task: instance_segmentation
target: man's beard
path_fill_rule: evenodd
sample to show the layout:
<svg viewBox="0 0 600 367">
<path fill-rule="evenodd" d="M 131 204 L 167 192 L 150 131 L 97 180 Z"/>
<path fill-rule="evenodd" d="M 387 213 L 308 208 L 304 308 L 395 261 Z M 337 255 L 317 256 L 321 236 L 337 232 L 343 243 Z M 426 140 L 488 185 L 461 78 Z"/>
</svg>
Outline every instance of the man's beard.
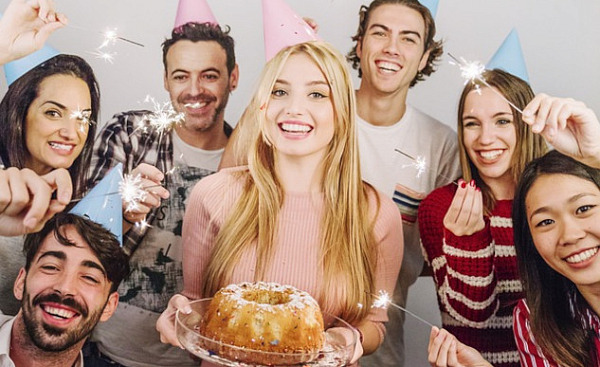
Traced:
<svg viewBox="0 0 600 367">
<path fill-rule="evenodd" d="M 186 128 L 200 132 L 207 131 L 211 129 L 217 122 L 217 118 L 222 114 L 226 107 L 228 102 L 229 95 L 229 91 L 225 91 L 218 100 L 212 96 L 208 96 L 207 98 L 201 98 L 195 97 L 193 98 L 187 97 L 178 103 L 183 106 L 187 103 L 193 103 L 199 100 L 220 101 L 219 105 L 216 105 L 214 111 L 211 116 L 207 119 L 206 123 L 201 126 L 197 126 L 196 124 L 190 126 L 184 122 Z M 196 119 L 195 116 L 191 118 Z"/>
<path fill-rule="evenodd" d="M 37 348 L 49 352 L 60 352 L 68 349 L 87 337 L 91 332 L 101 317 L 104 306 L 90 313 L 86 306 L 81 304 L 71 297 L 62 297 L 56 293 L 37 295 L 32 302 L 30 295 L 24 291 L 22 306 L 22 311 L 23 319 L 29 338 Z M 35 307 L 44 302 L 51 302 L 67 306 L 77 311 L 81 320 L 78 324 L 69 326 L 71 328 L 64 329 L 44 324 L 42 320 L 36 320 L 35 315 Z"/>
</svg>

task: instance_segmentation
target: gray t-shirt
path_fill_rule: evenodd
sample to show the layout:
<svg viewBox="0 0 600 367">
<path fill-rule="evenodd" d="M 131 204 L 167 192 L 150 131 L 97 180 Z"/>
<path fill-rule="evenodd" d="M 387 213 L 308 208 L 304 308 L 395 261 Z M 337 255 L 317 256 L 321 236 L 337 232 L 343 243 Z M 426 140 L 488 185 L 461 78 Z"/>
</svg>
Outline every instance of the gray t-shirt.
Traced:
<svg viewBox="0 0 600 367">
<path fill-rule="evenodd" d="M 0 311 L 6 315 L 16 315 L 20 307 L 21 303 L 14 297 L 13 290 L 13 286 L 20 269 L 25 263 L 25 257 L 22 252 L 24 240 L 24 236 L 8 237 L 4 237 L 0 236 Z"/>
</svg>

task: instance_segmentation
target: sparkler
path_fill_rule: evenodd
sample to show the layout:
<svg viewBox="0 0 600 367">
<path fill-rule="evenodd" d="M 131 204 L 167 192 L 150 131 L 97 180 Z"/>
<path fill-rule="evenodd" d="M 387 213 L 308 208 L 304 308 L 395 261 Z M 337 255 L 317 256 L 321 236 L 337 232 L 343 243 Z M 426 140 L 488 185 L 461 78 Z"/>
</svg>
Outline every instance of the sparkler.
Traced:
<svg viewBox="0 0 600 367">
<path fill-rule="evenodd" d="M 405 167 L 410 166 L 414 167 L 417 171 L 417 178 L 419 178 L 427 169 L 427 164 L 426 159 L 422 156 L 417 156 L 416 158 L 410 155 L 405 153 L 399 149 L 395 149 L 395 151 L 399 153 L 412 160 L 414 162 L 409 165 L 402 166 Z"/>
<path fill-rule="evenodd" d="M 418 320 L 430 326 L 430 327 L 434 327 L 435 325 L 420 317 L 414 313 L 405 308 L 398 305 L 392 302 L 389 293 L 383 290 L 379 290 L 376 296 L 374 293 L 373 295 L 375 299 L 372 306 L 374 308 L 380 308 L 387 309 L 390 305 L 412 316 Z"/>
<path fill-rule="evenodd" d="M 117 30 L 116 28 L 114 29 L 108 29 L 104 32 L 103 33 L 104 37 L 104 41 L 103 42 L 99 47 L 99 49 L 103 48 L 109 45 L 110 44 L 115 44 L 117 40 L 121 40 L 137 46 L 144 47 L 145 47 L 143 44 L 136 42 L 126 38 L 122 37 L 117 34 Z"/>
<path fill-rule="evenodd" d="M 113 64 L 114 62 L 114 58 L 117 54 L 113 52 L 113 53 L 101 51 L 99 49 L 93 52 L 90 52 L 90 54 L 94 55 L 96 58 L 101 59 L 108 63 Z"/>
<path fill-rule="evenodd" d="M 124 174 L 122 182 L 119 185 L 119 192 L 122 196 L 122 200 L 126 203 L 126 212 L 130 212 L 135 210 L 139 208 L 139 203 L 147 198 L 147 193 L 142 185 L 143 181 L 141 175 L 138 174 L 134 176 L 126 174 Z"/>
<path fill-rule="evenodd" d="M 85 127 L 86 127 L 93 123 L 90 118 L 90 112 L 88 111 L 82 111 L 78 108 L 77 110 L 72 112 L 70 116 L 71 119 L 74 119 L 78 121 L 80 125 L 79 129 L 81 133 L 85 133 Z"/>
<path fill-rule="evenodd" d="M 154 129 L 159 135 L 169 131 L 179 124 L 183 123 L 185 117 L 185 113 L 177 113 L 172 106 L 171 102 L 159 103 L 152 96 L 147 96 L 144 102 L 151 102 L 153 105 L 153 112 L 145 116 L 138 124 L 138 128 L 143 130 L 144 132 L 148 132 L 148 128 Z"/>
<path fill-rule="evenodd" d="M 510 105 L 514 109 L 522 114 L 524 112 L 510 101 L 503 95 L 488 83 L 483 76 L 483 73 L 486 69 L 479 61 L 469 62 L 462 58 L 458 59 L 448 52 L 448 55 L 453 59 L 450 63 L 459 67 L 461 71 L 461 76 L 466 79 L 465 84 L 469 82 L 474 83 L 478 81 L 488 87 Z M 479 91 L 479 87 L 477 84 L 475 89 Z"/>
</svg>

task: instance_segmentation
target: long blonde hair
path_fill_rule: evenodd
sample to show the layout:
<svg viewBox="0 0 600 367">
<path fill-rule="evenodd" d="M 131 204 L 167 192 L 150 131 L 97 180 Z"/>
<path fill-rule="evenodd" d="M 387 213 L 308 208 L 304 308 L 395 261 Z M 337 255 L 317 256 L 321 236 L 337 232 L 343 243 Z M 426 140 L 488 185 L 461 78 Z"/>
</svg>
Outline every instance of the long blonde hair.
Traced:
<svg viewBox="0 0 600 367">
<path fill-rule="evenodd" d="M 317 298 L 322 305 L 331 305 L 332 300 L 339 299 L 341 294 L 345 295 L 341 310 L 341 317 L 352 323 L 360 322 L 368 312 L 368 307 L 359 308 L 359 304 L 370 305 L 375 288 L 375 273 L 377 258 L 375 239 L 373 232 L 374 220 L 379 209 L 379 201 L 375 210 L 369 210 L 369 195 L 375 195 L 372 188 L 361 180 L 355 124 L 355 104 L 354 93 L 349 73 L 342 56 L 329 45 L 319 40 L 291 46 L 279 52 L 264 68 L 259 86 L 245 114 L 246 124 L 243 134 L 251 134 L 249 149 L 247 155 L 249 170 L 242 194 L 219 232 L 204 279 L 204 296 L 212 295 L 232 278 L 233 270 L 245 250 L 256 244 L 257 262 L 256 281 L 263 279 L 274 252 L 278 213 L 283 203 L 285 194 L 276 175 L 274 147 L 269 141 L 267 131 L 268 127 L 265 114 L 275 82 L 290 55 L 301 53 L 308 55 L 322 71 L 331 90 L 335 129 L 334 135 L 328 147 L 323 163 L 322 187 L 325 205 L 321 230 L 320 269 L 324 285 Z"/>
<path fill-rule="evenodd" d="M 534 134 L 529 126 L 522 119 L 521 113 L 511 106 L 516 134 L 517 143 L 511 161 L 511 173 L 515 187 L 527 163 L 544 155 L 548 149 L 541 134 Z M 476 81 L 465 86 L 461 95 L 458 107 L 457 132 L 459 144 L 459 155 L 463 177 L 467 182 L 474 179 L 482 192 L 485 212 L 489 214 L 495 206 L 496 199 L 490 189 L 480 177 L 477 169 L 468 156 L 464 142 L 463 114 L 467 97 L 471 91 L 481 88 L 486 87 L 482 82 Z M 521 110 L 534 98 L 534 93 L 527 82 L 511 74 L 499 69 L 484 71 L 483 77 L 487 84 L 496 89 L 506 98 Z"/>
</svg>

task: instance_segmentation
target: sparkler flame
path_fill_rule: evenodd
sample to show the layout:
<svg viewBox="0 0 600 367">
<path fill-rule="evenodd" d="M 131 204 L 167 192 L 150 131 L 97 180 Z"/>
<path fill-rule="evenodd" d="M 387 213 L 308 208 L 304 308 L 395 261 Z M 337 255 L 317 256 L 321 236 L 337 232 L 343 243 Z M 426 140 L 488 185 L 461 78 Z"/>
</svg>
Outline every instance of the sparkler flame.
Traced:
<svg viewBox="0 0 600 367">
<path fill-rule="evenodd" d="M 89 111 L 82 111 L 78 108 L 75 112 L 74 110 L 70 115 L 70 118 L 75 120 L 79 122 L 79 129 L 81 133 L 85 133 L 85 128 L 92 124 L 94 122 L 90 120 L 90 116 L 91 112 Z"/>
<path fill-rule="evenodd" d="M 185 117 L 185 113 L 177 113 L 170 102 L 160 103 L 150 96 L 146 96 L 145 102 L 151 102 L 153 105 L 153 112 L 145 116 L 139 121 L 138 127 L 146 133 L 150 127 L 159 134 L 162 134 L 169 131 L 179 124 L 183 123 Z"/>
<path fill-rule="evenodd" d="M 104 61 L 109 63 L 112 64 L 114 63 L 114 58 L 116 55 L 116 53 L 114 51 L 113 53 L 101 51 L 99 49 L 94 52 L 92 52 L 90 53 L 96 57 L 96 58 L 104 60 Z"/>
<path fill-rule="evenodd" d="M 422 322 L 432 327 L 434 326 L 433 324 L 424 319 L 412 312 L 407 309 L 396 304 L 391 301 L 391 296 L 387 291 L 383 290 L 379 290 L 377 294 L 372 296 L 376 297 L 372 305 L 373 308 L 377 308 L 388 309 L 389 306 L 392 306 L 412 316 Z"/>
<path fill-rule="evenodd" d="M 138 174 L 134 176 L 126 174 L 124 174 L 123 179 L 119 186 L 119 192 L 122 196 L 122 200 L 127 204 L 126 212 L 130 212 L 135 210 L 139 208 L 139 203 L 147 198 L 147 193 L 142 185 L 143 181 L 141 175 Z"/>
<path fill-rule="evenodd" d="M 103 31 L 104 39 L 104 40 L 102 44 L 97 49 L 101 49 L 108 46 L 109 45 L 114 45 L 119 37 L 118 38 L 117 30 L 116 28 L 114 29 L 107 29 L 104 33 Z"/>
<path fill-rule="evenodd" d="M 482 74 L 486 71 L 485 66 L 478 61 L 470 62 L 466 61 L 464 58 L 460 57 L 460 59 L 453 56 L 452 54 L 448 53 L 448 55 L 453 59 L 450 63 L 459 67 L 461 71 L 461 76 L 466 79 L 465 84 L 470 82 L 475 84 L 475 89 L 480 95 L 481 93 L 479 84 L 476 84 L 476 81 L 478 81 L 486 86 L 495 93 L 506 102 L 514 109 L 522 114 L 524 112 L 520 108 L 510 101 L 501 93 L 497 89 L 492 87 L 485 79 Z"/>
</svg>

